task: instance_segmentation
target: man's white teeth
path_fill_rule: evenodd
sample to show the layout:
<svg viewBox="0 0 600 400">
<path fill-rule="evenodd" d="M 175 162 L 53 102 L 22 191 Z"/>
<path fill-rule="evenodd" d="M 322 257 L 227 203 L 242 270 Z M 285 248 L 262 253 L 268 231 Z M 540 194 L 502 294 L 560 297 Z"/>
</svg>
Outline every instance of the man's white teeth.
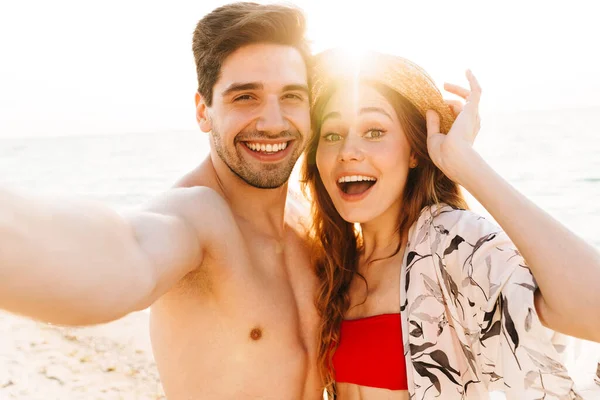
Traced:
<svg viewBox="0 0 600 400">
<path fill-rule="evenodd" d="M 357 175 L 354 175 L 350 176 L 345 176 L 338 179 L 338 183 L 352 182 L 365 181 L 376 181 L 376 178 L 367 176 Z"/>
<path fill-rule="evenodd" d="M 283 150 L 287 147 L 288 143 L 288 142 L 279 143 L 273 144 L 262 144 L 258 143 L 246 142 L 246 146 L 252 150 L 254 151 L 261 152 L 273 153 L 278 152 Z"/>
</svg>

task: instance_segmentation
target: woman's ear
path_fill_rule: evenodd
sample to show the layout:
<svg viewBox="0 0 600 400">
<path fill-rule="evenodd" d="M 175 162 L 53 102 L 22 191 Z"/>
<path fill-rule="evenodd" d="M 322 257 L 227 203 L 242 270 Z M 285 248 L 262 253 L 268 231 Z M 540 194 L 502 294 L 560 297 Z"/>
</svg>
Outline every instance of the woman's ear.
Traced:
<svg viewBox="0 0 600 400">
<path fill-rule="evenodd" d="M 206 133 L 210 132 L 212 129 L 212 124 L 208 114 L 208 107 L 205 100 L 203 96 L 202 97 L 197 91 L 195 95 L 196 113 L 196 119 L 199 126 L 202 131 Z"/>
<path fill-rule="evenodd" d="M 411 152 L 410 158 L 409 161 L 409 168 L 413 169 L 417 167 L 418 165 L 418 160 L 414 152 Z"/>
</svg>

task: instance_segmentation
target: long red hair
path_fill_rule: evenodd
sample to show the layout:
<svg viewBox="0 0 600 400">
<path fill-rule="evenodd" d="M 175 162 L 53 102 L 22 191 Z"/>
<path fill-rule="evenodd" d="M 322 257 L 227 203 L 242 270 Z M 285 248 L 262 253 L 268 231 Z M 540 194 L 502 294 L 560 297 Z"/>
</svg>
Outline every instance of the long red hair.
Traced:
<svg viewBox="0 0 600 400">
<path fill-rule="evenodd" d="M 320 136 L 321 120 L 325 106 L 340 85 L 349 84 L 348 81 L 330 79 L 327 84 L 321 84 L 315 94 L 312 112 L 313 134 L 310 139 L 301 172 L 302 189 L 311 197 L 312 205 L 311 212 L 312 216 L 311 237 L 313 241 L 315 253 L 315 266 L 319 284 L 315 301 L 320 316 L 318 361 L 321 375 L 331 399 L 335 394 L 335 386 L 332 362 L 333 353 L 339 341 L 339 334 L 341 322 L 350 304 L 349 289 L 351 281 L 358 275 L 358 259 L 362 242 L 360 234 L 353 224 L 344 220 L 337 211 L 323 184 L 316 163 L 316 155 Z M 390 103 L 395 109 L 411 148 L 418 162 L 417 167 L 410 170 L 403 193 L 402 208 L 398 222 L 398 234 L 400 239 L 418 218 L 424 207 L 444 203 L 456 208 L 466 209 L 467 205 L 457 184 L 444 175 L 433 163 L 428 154 L 426 123 L 425 117 L 410 100 L 383 83 L 368 79 L 367 83 L 373 85 Z M 323 82 L 322 76 L 316 80 Z"/>
</svg>

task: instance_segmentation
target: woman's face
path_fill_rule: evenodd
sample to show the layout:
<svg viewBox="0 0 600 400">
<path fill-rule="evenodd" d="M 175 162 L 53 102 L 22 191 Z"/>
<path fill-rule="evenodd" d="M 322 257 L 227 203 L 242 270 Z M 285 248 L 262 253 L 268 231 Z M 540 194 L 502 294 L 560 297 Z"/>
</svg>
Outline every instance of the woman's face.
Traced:
<svg viewBox="0 0 600 400">
<path fill-rule="evenodd" d="M 410 147 L 394 108 L 386 98 L 373 87 L 366 84 L 361 84 L 355 87 L 347 87 L 336 91 L 324 108 L 316 157 L 316 163 L 321 179 L 339 214 L 348 222 L 368 223 L 394 207 L 400 207 L 402 196 L 409 170 L 409 165 L 414 161 Z"/>
</svg>

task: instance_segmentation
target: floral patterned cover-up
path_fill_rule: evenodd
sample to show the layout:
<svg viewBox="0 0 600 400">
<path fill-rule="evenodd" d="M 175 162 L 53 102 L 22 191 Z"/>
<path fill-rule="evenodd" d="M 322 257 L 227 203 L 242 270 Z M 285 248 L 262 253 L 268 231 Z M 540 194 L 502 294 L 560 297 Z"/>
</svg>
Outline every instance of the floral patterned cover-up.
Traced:
<svg viewBox="0 0 600 400">
<path fill-rule="evenodd" d="M 540 323 L 534 305 L 534 295 L 537 285 L 523 258 L 505 233 L 498 227 L 484 218 L 469 211 L 455 209 L 444 205 L 424 208 L 418 220 L 410 229 L 400 277 L 401 311 L 410 400 L 443 399 L 489 399 L 489 391 L 503 391 L 508 399 L 581 399 L 549 338 L 548 331 Z"/>
</svg>

